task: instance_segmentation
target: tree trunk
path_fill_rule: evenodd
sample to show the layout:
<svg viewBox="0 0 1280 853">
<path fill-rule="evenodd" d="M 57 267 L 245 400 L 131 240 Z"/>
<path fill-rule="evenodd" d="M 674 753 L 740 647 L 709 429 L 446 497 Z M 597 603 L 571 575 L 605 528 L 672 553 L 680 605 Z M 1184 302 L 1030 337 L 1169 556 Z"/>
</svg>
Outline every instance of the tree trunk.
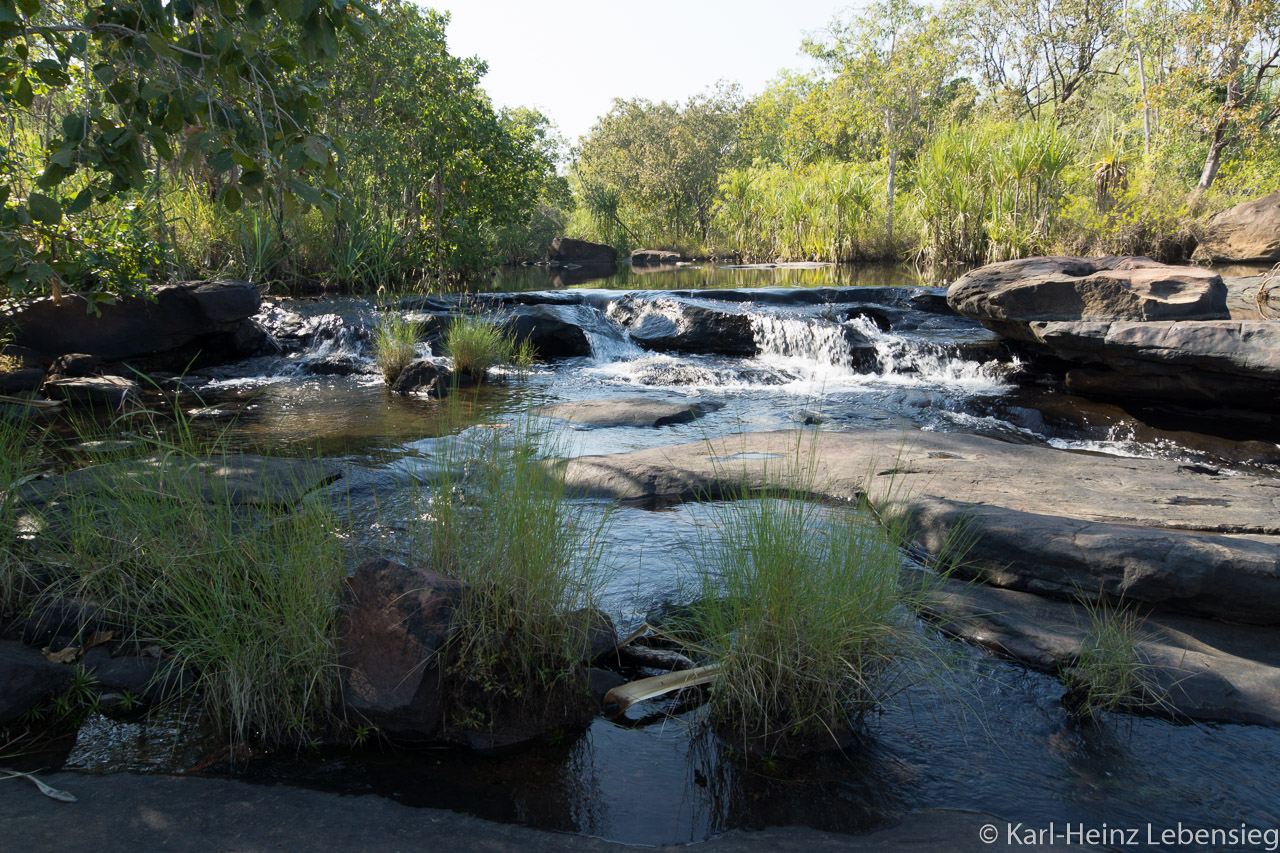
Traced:
<svg viewBox="0 0 1280 853">
<path fill-rule="evenodd" d="M 892 245 L 893 235 L 895 187 L 898 150 L 896 145 L 889 150 L 889 158 L 887 182 L 887 193 L 886 204 L 887 208 L 886 225 L 887 242 Z"/>
</svg>

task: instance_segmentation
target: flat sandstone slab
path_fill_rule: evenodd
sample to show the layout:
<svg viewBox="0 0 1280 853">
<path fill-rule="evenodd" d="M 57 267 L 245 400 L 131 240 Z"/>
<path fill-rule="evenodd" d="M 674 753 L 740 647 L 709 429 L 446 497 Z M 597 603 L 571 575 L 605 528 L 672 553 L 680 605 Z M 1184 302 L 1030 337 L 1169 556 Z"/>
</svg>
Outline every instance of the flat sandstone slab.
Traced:
<svg viewBox="0 0 1280 853">
<path fill-rule="evenodd" d="M 589 426 L 606 427 L 614 426 L 655 427 L 692 422 L 703 415 L 721 408 L 722 404 L 697 401 L 676 402 L 644 397 L 630 397 L 567 402 L 547 406 L 538 411 L 541 416 Z"/>
</svg>

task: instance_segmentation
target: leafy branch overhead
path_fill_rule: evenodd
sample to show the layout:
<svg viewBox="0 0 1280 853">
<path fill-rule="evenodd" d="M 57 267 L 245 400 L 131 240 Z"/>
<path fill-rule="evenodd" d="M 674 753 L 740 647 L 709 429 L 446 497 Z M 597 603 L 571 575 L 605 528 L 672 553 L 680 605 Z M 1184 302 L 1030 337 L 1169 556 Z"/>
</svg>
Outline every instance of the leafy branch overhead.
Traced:
<svg viewBox="0 0 1280 853">
<path fill-rule="evenodd" d="M 82 276 L 74 232 L 65 219 L 130 191 L 142 191 L 163 164 L 202 165 L 223 204 L 232 210 L 272 195 L 284 211 L 334 202 L 337 176 L 335 143 L 312 126 L 318 96 L 304 68 L 337 58 L 341 32 L 363 37 L 374 16 L 370 8 L 357 0 L 254 0 L 248 3 L 190 0 L 79 4 L 23 0 L 0 0 L 0 99 L 11 120 L 43 115 L 61 118 L 43 134 L 34 175 L 19 167 L 31 153 L 15 150 L 13 137 L 0 150 L 3 165 L 0 272 L 11 293 L 28 292 Z"/>
</svg>

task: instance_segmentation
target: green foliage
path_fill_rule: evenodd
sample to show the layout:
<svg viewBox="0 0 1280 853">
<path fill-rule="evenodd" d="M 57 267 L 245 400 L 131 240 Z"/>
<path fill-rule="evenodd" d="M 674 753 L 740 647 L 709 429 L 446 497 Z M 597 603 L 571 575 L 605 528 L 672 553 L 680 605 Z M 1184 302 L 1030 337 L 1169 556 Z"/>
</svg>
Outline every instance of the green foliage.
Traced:
<svg viewBox="0 0 1280 853">
<path fill-rule="evenodd" d="M 395 311 L 385 311 L 374 330 L 373 339 L 374 357 L 387 385 L 392 385 L 407 366 L 416 359 L 416 346 L 420 332 L 419 326 Z"/>
<path fill-rule="evenodd" d="M 1143 621 L 1137 614 L 1121 605 L 1112 606 L 1104 602 L 1092 602 L 1082 599 L 1089 621 L 1080 649 L 1073 663 L 1063 669 L 1062 676 L 1069 690 L 1063 700 L 1077 717 L 1091 719 L 1118 710 L 1160 704 L 1154 698 L 1149 669 L 1139 650 Z"/>
<path fill-rule="evenodd" d="M 297 740 L 332 712 L 337 687 L 336 608 L 346 579 L 331 519 L 322 503 L 310 501 L 273 517 L 259 509 L 248 513 L 233 487 L 196 471 L 203 454 L 190 447 L 155 445 L 153 455 L 85 469 L 91 487 L 65 501 L 48 520 L 59 535 L 41 538 L 36 555 L 49 584 L 42 594 L 92 599 L 100 604 L 105 617 L 128 643 L 159 646 L 196 677 L 193 687 L 205 707 L 236 742 L 257 737 L 269 743 Z M 214 468 L 222 450 L 212 448 Z"/>
<path fill-rule="evenodd" d="M 470 584 L 459 615 L 446 683 L 450 696 L 448 712 L 452 724 L 480 728 L 498 723 L 507 713 L 536 719 L 553 704 L 582 708 L 587 701 L 583 640 L 604 580 L 600 560 L 608 516 L 593 516 L 590 507 L 567 500 L 563 477 L 543 464 L 542 457 L 553 449 L 536 431 L 536 421 L 530 416 L 502 430 L 475 428 L 452 438 L 445 448 L 424 514 L 421 545 L 429 567 Z"/>
<path fill-rule="evenodd" d="M 334 199 L 325 188 L 337 179 L 333 142 L 309 126 L 315 93 L 298 70 L 338 56 L 340 33 L 365 31 L 366 7 L 359 3 L 322 3 L 317 0 L 263 0 L 247 5 L 206 2 L 172 3 L 92 3 L 85 9 L 37 0 L 0 3 L 0 94 L 12 116 L 9 144 L 0 151 L 5 179 L 0 186 L 0 273 L 10 293 L 58 291 L 63 284 L 89 289 L 138 285 L 131 275 L 104 282 L 86 260 L 75 225 L 90 208 L 155 185 L 162 164 L 198 166 L 225 206 L 234 212 L 243 202 L 271 202 L 285 211 Z"/>
</svg>

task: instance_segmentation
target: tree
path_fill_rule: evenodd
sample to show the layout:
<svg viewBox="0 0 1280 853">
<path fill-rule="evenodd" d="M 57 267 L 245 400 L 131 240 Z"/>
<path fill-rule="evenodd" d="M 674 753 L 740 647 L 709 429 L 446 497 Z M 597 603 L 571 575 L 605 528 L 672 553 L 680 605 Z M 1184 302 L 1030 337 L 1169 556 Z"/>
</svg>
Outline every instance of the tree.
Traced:
<svg viewBox="0 0 1280 853">
<path fill-rule="evenodd" d="M 826 41 L 806 41 L 805 50 L 825 63 L 835 75 L 836 101 L 843 104 L 852 124 L 861 126 L 864 139 L 872 141 L 888 159 L 886 232 L 892 242 L 898 160 L 904 150 L 913 150 L 928 136 L 932 118 L 946 105 L 947 84 L 957 67 L 952 18 L 907 0 L 884 0 L 849 18 L 833 21 Z"/>
<path fill-rule="evenodd" d="M 244 201 L 274 200 L 278 211 L 332 202 L 336 174 L 333 142 L 310 125 L 316 96 L 303 71 L 337 56 L 339 34 L 366 32 L 369 10 L 358 0 L 253 0 L 245 5 L 225 0 L 144 0 L 67 4 L 38 0 L 0 0 L 0 94 L 9 131 L 0 186 L 0 275 L 12 295 L 48 289 L 57 295 L 65 282 L 92 289 L 98 285 L 84 261 L 85 248 L 68 219 L 127 193 L 143 190 L 166 162 L 201 166 L 224 204 L 233 211 Z"/>
<path fill-rule="evenodd" d="M 1273 126 L 1280 114 L 1280 100 L 1275 89 L 1280 67 L 1280 4 L 1275 0 L 1199 0 L 1182 15 L 1178 25 L 1183 46 L 1165 93 L 1170 104 L 1207 143 L 1207 151 L 1192 198 L 1193 208 L 1214 182 L 1226 152 L 1230 147 L 1256 139 L 1259 134 Z"/>
</svg>

